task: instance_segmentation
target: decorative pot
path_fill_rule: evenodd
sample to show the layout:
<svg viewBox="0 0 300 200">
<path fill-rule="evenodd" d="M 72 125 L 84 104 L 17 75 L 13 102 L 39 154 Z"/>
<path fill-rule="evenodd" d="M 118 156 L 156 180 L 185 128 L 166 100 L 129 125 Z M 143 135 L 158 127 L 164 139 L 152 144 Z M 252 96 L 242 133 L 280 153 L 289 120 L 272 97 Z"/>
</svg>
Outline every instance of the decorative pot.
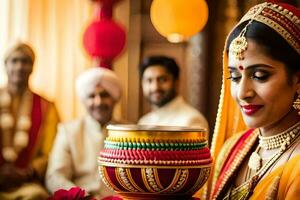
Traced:
<svg viewBox="0 0 300 200">
<path fill-rule="evenodd" d="M 207 180 L 211 170 L 212 159 L 207 144 L 207 131 L 202 129 L 193 129 L 181 127 L 167 126 L 151 126 L 129 125 L 108 125 L 108 136 L 105 141 L 105 148 L 100 153 L 98 158 L 99 168 L 99 172 L 104 183 L 110 188 L 120 195 L 123 199 L 150 200 L 168 199 L 170 200 L 181 199 L 179 200 L 191 199 L 193 194 L 200 189 Z"/>
</svg>

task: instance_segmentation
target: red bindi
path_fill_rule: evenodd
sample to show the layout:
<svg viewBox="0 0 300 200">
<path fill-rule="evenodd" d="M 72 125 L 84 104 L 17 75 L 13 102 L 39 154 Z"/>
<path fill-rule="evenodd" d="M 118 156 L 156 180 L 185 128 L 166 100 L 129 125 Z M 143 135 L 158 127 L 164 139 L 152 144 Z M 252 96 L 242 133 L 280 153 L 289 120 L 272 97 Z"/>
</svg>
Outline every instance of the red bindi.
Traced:
<svg viewBox="0 0 300 200">
<path fill-rule="evenodd" d="M 244 70 L 244 67 L 242 66 L 237 67 L 240 69 L 238 70 Z"/>
</svg>

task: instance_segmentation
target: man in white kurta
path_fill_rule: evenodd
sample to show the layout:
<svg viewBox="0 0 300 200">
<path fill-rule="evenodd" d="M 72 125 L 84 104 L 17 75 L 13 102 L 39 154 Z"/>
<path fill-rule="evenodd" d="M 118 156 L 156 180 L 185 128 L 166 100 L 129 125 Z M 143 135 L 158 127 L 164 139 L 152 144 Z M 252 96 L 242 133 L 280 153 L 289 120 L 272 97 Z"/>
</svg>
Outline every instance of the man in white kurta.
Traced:
<svg viewBox="0 0 300 200">
<path fill-rule="evenodd" d="M 151 106 L 151 112 L 143 116 L 138 123 L 142 125 L 151 125 L 174 126 L 184 126 L 192 128 L 203 128 L 208 129 L 208 124 L 206 119 L 201 113 L 186 102 L 178 93 L 180 69 L 174 59 L 166 56 L 152 56 L 144 59 L 140 66 L 140 75 L 142 83 L 142 87 L 144 96 L 147 99 Z"/>
<path fill-rule="evenodd" d="M 46 182 L 48 189 L 52 192 L 62 188 L 69 189 L 75 186 L 78 186 L 93 194 L 99 193 L 103 194 L 107 193 L 110 194 L 101 181 L 97 171 L 97 161 L 96 157 L 99 152 L 104 146 L 103 142 L 106 136 L 105 131 L 100 127 L 98 122 L 88 115 L 86 117 L 67 123 L 58 125 L 58 134 L 51 155 L 51 157 L 48 169 Z"/>
<path fill-rule="evenodd" d="M 110 70 L 102 68 L 93 68 L 88 70 L 79 76 L 76 82 L 76 87 L 77 93 L 88 113 L 85 117 L 69 122 L 60 124 L 58 128 L 58 133 L 50 157 L 46 177 L 46 185 L 51 194 L 60 189 L 69 189 L 75 186 L 79 187 L 98 198 L 105 197 L 114 194 L 104 184 L 100 179 L 97 168 L 97 156 L 99 152 L 104 146 L 104 140 L 107 136 L 106 131 L 106 125 L 112 123 L 113 119 L 112 115 L 114 106 L 119 100 L 121 96 L 121 87 L 115 74 Z"/>
<path fill-rule="evenodd" d="M 177 96 L 169 102 L 163 106 L 152 111 L 152 112 L 148 113 L 142 117 L 139 121 L 139 124 L 152 125 L 159 125 L 164 126 L 168 125 L 179 126 L 184 126 L 198 128 L 208 128 L 208 125 L 206 120 L 202 114 L 197 110 L 191 106 L 187 104 L 181 96 Z"/>
</svg>

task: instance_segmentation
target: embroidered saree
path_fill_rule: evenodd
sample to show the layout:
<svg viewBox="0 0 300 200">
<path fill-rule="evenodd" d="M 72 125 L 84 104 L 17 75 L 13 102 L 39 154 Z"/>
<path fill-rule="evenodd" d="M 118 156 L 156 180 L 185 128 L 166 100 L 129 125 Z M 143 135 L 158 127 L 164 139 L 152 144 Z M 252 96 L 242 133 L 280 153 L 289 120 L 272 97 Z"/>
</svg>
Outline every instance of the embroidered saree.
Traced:
<svg viewBox="0 0 300 200">
<path fill-rule="evenodd" d="M 226 142 L 221 151 L 216 162 L 213 183 L 211 199 L 245 199 L 246 194 L 250 192 L 248 188 L 249 183 L 245 182 L 242 187 L 232 189 L 232 180 L 236 174 L 245 157 L 257 140 L 257 132 L 253 130 L 249 130 L 244 133 L 235 135 Z M 299 199 L 300 191 L 300 155 L 297 155 L 281 166 L 277 168 L 258 182 L 258 183 L 254 188 L 249 195 L 249 199 L 256 200 L 267 199 L 290 200 Z"/>
<path fill-rule="evenodd" d="M 228 37 L 225 43 L 225 47 L 223 53 L 223 69 L 222 84 L 217 115 L 212 141 L 211 148 L 212 155 L 215 160 L 212 170 L 214 173 L 214 178 L 212 175 L 203 189 L 195 195 L 204 199 L 208 199 L 208 195 L 214 199 L 222 199 L 224 196 L 224 191 L 228 185 L 233 174 L 240 165 L 243 155 L 240 151 L 246 151 L 245 154 L 251 151 L 245 150 L 246 144 L 253 145 L 257 139 L 254 134 L 250 134 L 251 129 L 245 133 L 234 134 L 247 129 L 246 125 L 243 121 L 239 106 L 231 96 L 230 87 L 231 89 L 231 81 L 227 79 L 230 75 L 228 68 L 228 55 L 227 51 Z M 298 8 L 282 3 L 273 1 L 269 1 L 253 7 L 245 14 L 236 26 L 231 31 L 228 36 L 242 23 L 253 20 L 261 23 L 271 28 L 286 40 L 287 43 L 296 51 L 300 53 L 299 21 L 300 13 Z M 298 168 L 293 168 L 291 172 L 290 176 L 284 176 L 284 173 L 277 178 L 279 182 L 279 191 L 277 195 L 278 199 L 293 199 L 294 195 L 299 199 L 297 191 L 298 191 L 297 184 L 298 180 L 295 178 L 298 174 Z M 263 179 L 255 188 L 254 193 L 250 199 L 265 199 L 266 188 L 261 185 L 273 177 L 277 177 L 280 170 L 276 173 L 274 172 Z M 293 162 L 297 162 L 297 158 L 294 158 L 281 167 L 285 169 L 293 166 Z M 288 185 L 293 182 L 293 186 Z M 289 195 L 285 198 L 284 195 Z"/>
</svg>

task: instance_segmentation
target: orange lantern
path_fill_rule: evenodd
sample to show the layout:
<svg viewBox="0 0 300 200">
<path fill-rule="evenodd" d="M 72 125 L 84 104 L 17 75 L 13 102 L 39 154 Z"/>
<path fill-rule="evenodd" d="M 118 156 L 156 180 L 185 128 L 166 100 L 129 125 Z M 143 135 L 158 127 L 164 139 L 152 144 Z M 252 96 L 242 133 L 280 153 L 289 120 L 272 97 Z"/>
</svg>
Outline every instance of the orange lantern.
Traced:
<svg viewBox="0 0 300 200">
<path fill-rule="evenodd" d="M 151 7 L 150 13 L 152 22 L 154 26 L 159 33 L 164 36 L 171 42 L 180 42 L 186 40 L 193 35 L 199 32 L 205 25 L 208 19 L 208 8 L 207 4 L 205 0 L 153 0 Z"/>
</svg>

